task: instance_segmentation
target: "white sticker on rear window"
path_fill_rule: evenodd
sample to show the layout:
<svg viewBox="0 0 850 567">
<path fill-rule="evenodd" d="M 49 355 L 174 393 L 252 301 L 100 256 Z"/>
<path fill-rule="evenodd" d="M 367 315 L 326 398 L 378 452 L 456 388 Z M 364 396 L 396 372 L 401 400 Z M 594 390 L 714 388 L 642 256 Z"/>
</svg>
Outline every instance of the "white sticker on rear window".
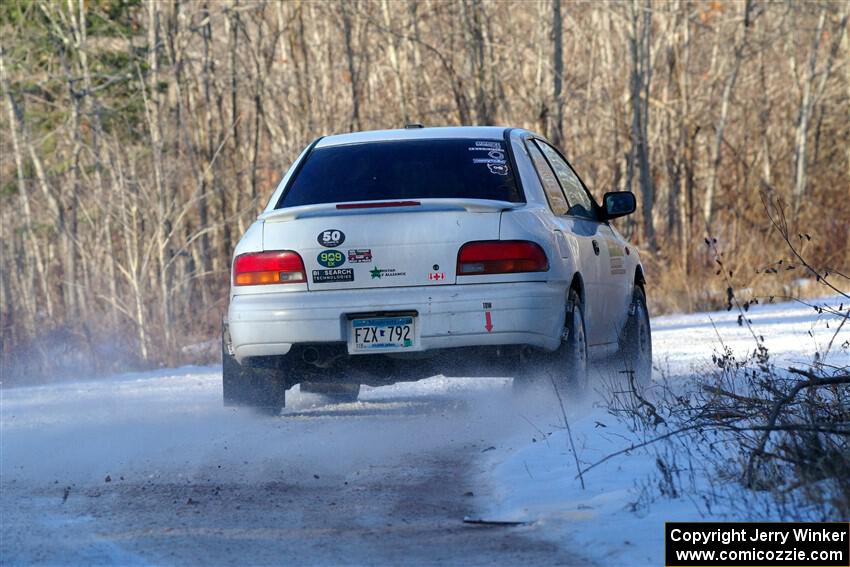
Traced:
<svg viewBox="0 0 850 567">
<path fill-rule="evenodd" d="M 498 152 L 503 153 L 504 151 L 503 147 L 497 143 L 493 146 L 478 146 L 468 147 L 468 151 L 477 152 L 491 152 L 495 151 Z"/>
<path fill-rule="evenodd" d="M 490 141 L 475 141 L 473 146 L 468 148 L 469 151 L 475 152 L 478 157 L 474 157 L 471 161 L 475 164 L 482 164 L 487 165 L 488 169 L 492 174 L 504 176 L 508 174 L 508 168 L 505 149 L 500 142 Z M 486 152 L 486 157 L 476 152 Z"/>
<path fill-rule="evenodd" d="M 491 173 L 498 175 L 507 176 L 508 174 L 508 165 L 504 163 L 500 164 L 492 163 L 488 164 L 488 168 Z"/>
</svg>

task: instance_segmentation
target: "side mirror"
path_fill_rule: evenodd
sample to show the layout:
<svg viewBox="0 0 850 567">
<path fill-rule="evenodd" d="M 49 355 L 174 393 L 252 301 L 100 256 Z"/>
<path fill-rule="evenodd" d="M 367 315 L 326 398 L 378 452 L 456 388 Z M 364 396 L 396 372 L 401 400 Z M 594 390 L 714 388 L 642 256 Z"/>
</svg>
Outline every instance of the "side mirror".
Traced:
<svg viewBox="0 0 850 567">
<path fill-rule="evenodd" d="M 603 207 L 606 220 L 617 218 L 631 214 L 636 210 L 636 199 L 633 193 L 628 191 L 621 192 L 609 192 L 604 194 L 603 201 Z"/>
</svg>

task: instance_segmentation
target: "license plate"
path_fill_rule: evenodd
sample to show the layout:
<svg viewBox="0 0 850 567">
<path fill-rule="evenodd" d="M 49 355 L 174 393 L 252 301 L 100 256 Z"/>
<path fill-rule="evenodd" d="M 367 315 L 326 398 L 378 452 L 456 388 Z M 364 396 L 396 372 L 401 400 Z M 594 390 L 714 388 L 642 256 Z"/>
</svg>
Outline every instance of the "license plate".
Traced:
<svg viewBox="0 0 850 567">
<path fill-rule="evenodd" d="M 354 318 L 349 321 L 349 332 L 348 349 L 350 354 L 414 350 L 418 348 L 418 342 L 415 329 L 416 317 L 406 315 L 394 317 L 366 318 Z"/>
</svg>

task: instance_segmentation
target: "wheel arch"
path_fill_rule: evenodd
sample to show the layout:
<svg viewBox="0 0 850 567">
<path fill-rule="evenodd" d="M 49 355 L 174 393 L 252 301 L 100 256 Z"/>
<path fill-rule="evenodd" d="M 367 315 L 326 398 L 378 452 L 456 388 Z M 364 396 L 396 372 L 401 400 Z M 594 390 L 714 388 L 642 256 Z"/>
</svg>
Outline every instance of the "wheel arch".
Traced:
<svg viewBox="0 0 850 567">
<path fill-rule="evenodd" d="M 579 272 L 575 272 L 571 281 L 570 285 L 567 289 L 567 295 L 568 297 L 571 290 L 576 290 L 582 305 L 583 310 L 586 305 L 586 298 L 584 282 L 582 277 Z"/>
<path fill-rule="evenodd" d="M 641 288 L 645 290 L 646 282 L 645 276 L 641 265 L 637 265 L 635 269 L 634 285 Z"/>
</svg>

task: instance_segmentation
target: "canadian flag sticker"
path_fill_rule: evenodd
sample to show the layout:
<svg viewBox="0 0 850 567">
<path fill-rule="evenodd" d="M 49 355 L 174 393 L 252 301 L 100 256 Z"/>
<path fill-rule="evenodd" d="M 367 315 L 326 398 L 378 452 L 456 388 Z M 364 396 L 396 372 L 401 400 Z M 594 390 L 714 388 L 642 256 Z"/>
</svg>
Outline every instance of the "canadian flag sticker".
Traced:
<svg viewBox="0 0 850 567">
<path fill-rule="evenodd" d="M 428 274 L 428 277 L 429 281 L 440 281 L 445 279 L 446 277 L 444 272 L 432 272 Z"/>
</svg>

